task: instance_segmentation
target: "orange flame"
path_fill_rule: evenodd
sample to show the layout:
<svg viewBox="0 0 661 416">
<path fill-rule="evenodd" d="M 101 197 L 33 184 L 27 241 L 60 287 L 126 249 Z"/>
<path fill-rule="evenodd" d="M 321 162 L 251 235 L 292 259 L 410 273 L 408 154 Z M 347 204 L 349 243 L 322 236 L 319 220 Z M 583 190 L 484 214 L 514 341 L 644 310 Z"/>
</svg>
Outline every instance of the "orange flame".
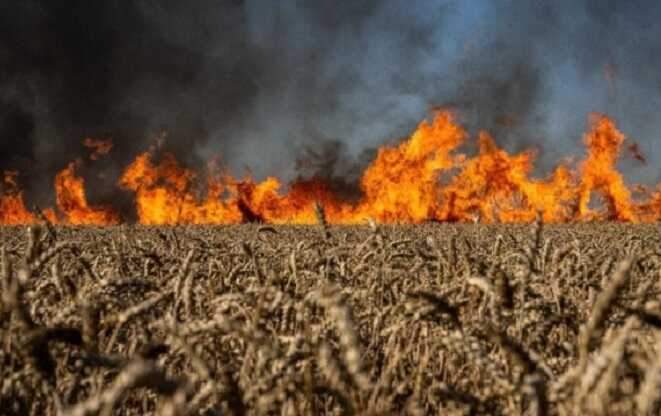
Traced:
<svg viewBox="0 0 661 416">
<path fill-rule="evenodd" d="M 224 203 L 220 199 L 225 187 L 223 182 L 210 173 L 209 177 L 207 197 L 204 201 L 200 201 L 195 192 L 191 190 L 196 174 L 190 170 L 180 167 L 174 156 L 167 154 L 159 165 L 154 165 L 151 160 L 152 155 L 148 152 L 141 155 L 126 169 L 119 183 L 122 188 L 130 190 L 136 193 L 136 204 L 138 216 L 140 223 L 148 225 L 170 225 L 182 223 L 190 223 L 197 224 L 204 223 L 221 224 L 241 222 L 242 217 L 239 211 Z"/>
<path fill-rule="evenodd" d="M 548 222 L 565 220 L 567 216 L 566 200 L 570 198 L 572 174 L 566 166 L 560 165 L 548 180 L 531 180 L 528 176 L 533 167 L 534 154 L 531 150 L 513 156 L 497 147 L 492 138 L 483 131 L 479 137 L 479 156 L 467 161 L 462 170 L 444 191 L 446 202 L 445 216 L 441 220 L 468 221 L 476 214 L 483 222 L 526 222 L 534 220 L 539 210 L 543 213 L 543 220 Z"/>
<path fill-rule="evenodd" d="M 26 209 L 23 197 L 23 193 L 19 188 L 17 181 L 18 172 L 11 171 L 4 172 L 3 186 L 4 190 L 3 194 L 0 198 L 0 224 L 7 225 L 18 225 L 32 222 L 34 218 L 32 214 Z"/>
<path fill-rule="evenodd" d="M 661 183 L 657 187 L 657 192 L 652 196 L 651 200 L 647 209 L 648 212 L 646 220 L 650 221 L 659 221 L 661 218 Z"/>
<path fill-rule="evenodd" d="M 588 148 L 588 157 L 580 166 L 581 179 L 579 185 L 579 192 L 578 213 L 579 219 L 593 219 L 597 214 L 588 207 L 592 192 L 598 191 L 605 200 L 608 210 L 607 219 L 636 222 L 637 220 L 631 200 L 630 192 L 626 186 L 621 175 L 617 170 L 616 164 L 625 137 L 615 126 L 612 120 L 604 116 L 594 114 L 591 118 L 592 130 L 584 136 L 584 142 Z"/>
<path fill-rule="evenodd" d="M 84 188 L 84 180 L 76 175 L 75 171 L 78 163 L 74 162 L 57 175 L 55 181 L 56 201 L 57 207 L 63 218 L 52 208 L 45 209 L 41 212 L 50 222 L 77 225 L 113 225 L 119 223 L 119 217 L 111 208 L 90 206 L 87 201 Z M 25 207 L 23 193 L 19 188 L 16 180 L 17 172 L 5 172 L 4 181 L 4 191 L 0 199 L 0 225 L 17 225 L 35 222 L 36 216 Z"/>
<path fill-rule="evenodd" d="M 83 142 L 84 146 L 92 150 L 92 154 L 90 156 L 90 160 L 99 160 L 104 156 L 110 153 L 114 145 L 112 140 L 103 140 L 90 138 L 86 138 Z"/>
<path fill-rule="evenodd" d="M 468 138 L 467 132 L 454 121 L 450 112 L 438 112 L 431 121 L 423 121 L 410 138 L 395 146 L 385 146 L 379 149 L 376 159 L 367 167 L 360 181 L 362 199 L 352 203 L 342 200 L 326 182 L 316 178 L 294 181 L 285 191 L 280 180 L 271 176 L 260 183 L 249 177 L 237 179 L 219 170 L 213 160 L 209 165 L 203 182 L 199 173 L 181 166 L 173 155 L 167 154 L 155 163 L 156 146 L 138 157 L 127 167 L 118 183 L 121 188 L 133 192 L 139 223 L 148 225 L 199 224 L 224 224 L 258 221 L 273 223 L 313 223 L 317 221 L 314 207 L 317 202 L 323 204 L 328 221 L 334 223 L 358 223 L 370 218 L 383 223 L 418 223 L 426 221 L 468 222 L 477 219 L 486 223 L 531 222 L 540 212 L 545 222 L 608 220 L 635 222 L 658 221 L 661 217 L 661 183 L 654 193 L 641 189 L 634 194 L 644 196 L 643 200 L 634 199 L 616 165 L 626 138 L 609 118 L 599 115 L 590 117 L 590 131 L 582 137 L 588 153 L 573 169 L 568 161 L 561 163 L 545 178 L 531 178 L 536 154 L 531 150 L 512 155 L 500 148 L 486 132 L 479 133 L 479 152 L 473 158 L 459 152 L 459 148 Z M 78 163 L 72 163 L 56 177 L 56 201 L 62 220 L 51 210 L 44 211 L 50 220 L 70 224 L 117 224 L 119 216 L 110 208 L 88 206 L 82 179 L 75 174 Z M 0 202 L 0 224 L 18 224 L 33 221 L 34 217 L 25 207 L 14 176 L 5 174 L 6 191 Z M 604 207 L 595 206 L 595 196 L 599 196 Z"/>
<path fill-rule="evenodd" d="M 466 131 L 454 123 L 451 115 L 447 112 L 439 112 L 430 123 L 423 121 L 410 139 L 393 148 L 381 148 L 376 159 L 367 169 L 360 183 L 365 196 L 357 208 L 358 220 L 368 216 L 380 222 L 408 222 L 417 223 L 431 219 L 441 219 L 443 209 L 439 184 L 439 173 L 444 170 L 448 170 L 460 164 L 464 156 L 451 155 L 464 141 L 467 137 Z"/>
<path fill-rule="evenodd" d="M 65 218 L 64 222 L 73 225 L 113 225 L 119 223 L 119 217 L 111 208 L 105 207 L 92 207 L 88 204 L 84 187 L 84 180 L 76 175 L 76 169 L 79 162 L 73 162 L 56 176 L 55 185 L 57 206 L 59 210 L 63 214 Z"/>
</svg>

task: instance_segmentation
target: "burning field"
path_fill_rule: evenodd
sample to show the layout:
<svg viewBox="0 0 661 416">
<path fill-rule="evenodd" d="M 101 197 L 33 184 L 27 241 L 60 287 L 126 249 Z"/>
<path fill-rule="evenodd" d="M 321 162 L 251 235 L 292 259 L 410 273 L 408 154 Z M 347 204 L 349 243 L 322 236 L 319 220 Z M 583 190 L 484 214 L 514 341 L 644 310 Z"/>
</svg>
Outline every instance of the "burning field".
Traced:
<svg viewBox="0 0 661 416">
<path fill-rule="evenodd" d="M 5 171 L 0 204 L 1 268 L 0 348 L 0 409 L 11 414 L 82 416 L 95 414 L 372 415 L 499 415 L 652 415 L 661 412 L 661 287 L 661 183 L 653 189 L 627 182 L 617 164 L 626 155 L 645 165 L 646 157 L 607 116 L 593 114 L 583 140 L 585 154 L 562 161 L 544 176 L 535 168 L 536 150 L 508 153 L 485 131 L 474 140 L 451 112 L 439 111 L 398 144 L 381 146 L 360 176 L 352 199 L 324 177 L 302 177 L 286 185 L 277 178 L 234 177 L 211 158 L 204 170 L 184 166 L 160 139 L 121 170 L 112 187 L 131 197 L 130 214 L 118 207 L 90 202 L 85 177 L 114 151 L 112 140 L 84 139 L 87 156 L 71 161 L 55 177 L 53 206 L 29 208 L 19 171 Z"/>
<path fill-rule="evenodd" d="M 331 183 L 316 177 L 299 179 L 285 187 L 278 178 L 271 177 L 259 182 L 250 177 L 238 178 L 232 176 L 211 160 L 203 173 L 182 166 L 172 154 L 164 151 L 162 142 L 155 144 L 126 167 L 115 186 L 134 196 L 134 210 L 140 225 L 233 224 L 255 222 L 282 224 L 309 224 L 315 222 L 315 204 L 323 205 L 327 220 L 334 224 L 355 224 L 371 219 L 379 223 L 465 222 L 504 223 L 530 223 L 540 213 L 544 222 L 553 223 L 594 221 L 653 222 L 661 219 L 661 184 L 654 189 L 628 184 L 617 168 L 618 159 L 626 148 L 641 163 L 646 163 L 635 142 L 629 143 L 611 119 L 601 115 L 591 115 L 590 130 L 584 135 L 585 155 L 578 160 L 565 160 L 543 178 L 533 176 L 535 150 L 511 154 L 500 148 L 487 132 L 481 132 L 477 140 L 478 153 L 471 156 L 460 151 L 470 140 L 466 131 L 449 112 L 437 112 L 431 120 L 422 122 L 409 138 L 394 146 L 383 146 L 362 174 L 358 185 L 360 197 L 357 201 L 347 201 L 334 191 Z M 20 185 L 19 171 L 5 172 L 3 194 L 0 198 L 0 225 L 30 224 L 39 216 L 55 224 L 86 225 L 114 225 L 126 222 L 113 206 L 95 206 L 87 201 L 84 179 L 76 173 L 83 161 L 79 159 L 71 163 L 55 177 L 55 207 L 32 210 L 27 208 Z M 92 163 L 112 151 L 112 141 L 86 139 L 83 144 L 90 149 Z"/>
<path fill-rule="evenodd" d="M 2 228 L 2 301 L 0 311 L 0 378 L 0 404 L 3 414 L 59 415 L 218 414 L 349 415 L 501 414 L 516 415 L 653 415 L 661 411 L 661 308 L 658 301 L 661 272 L 661 230 L 658 224 L 568 224 L 490 225 L 456 224 L 333 226 L 323 221 L 323 210 L 318 209 L 319 226 L 280 226 L 258 225 L 151 227 L 62 227 L 49 224 Z M 641 215 L 639 211 L 623 211 L 615 194 L 612 205 L 619 215 Z"/>
<path fill-rule="evenodd" d="M 558 0 L 554 1 L 246 0 L 72 1 L 24 0 L 0 6 L 0 415 L 100 416 L 121 415 L 420 415 L 649 416 L 661 414 L 661 155 L 658 137 L 661 126 L 661 1 Z"/>
</svg>

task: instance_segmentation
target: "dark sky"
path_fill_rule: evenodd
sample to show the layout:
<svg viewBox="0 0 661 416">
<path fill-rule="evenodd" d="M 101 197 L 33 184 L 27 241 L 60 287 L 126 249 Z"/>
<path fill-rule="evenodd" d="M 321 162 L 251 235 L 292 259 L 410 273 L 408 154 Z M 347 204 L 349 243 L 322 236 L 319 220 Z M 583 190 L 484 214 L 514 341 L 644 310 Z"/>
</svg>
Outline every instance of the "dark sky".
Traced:
<svg viewBox="0 0 661 416">
<path fill-rule="evenodd" d="M 168 147 L 189 164 L 199 163 L 217 152 L 234 174 L 242 174 L 248 166 L 256 176 L 273 175 L 290 178 L 296 174 L 296 160 L 307 154 L 330 174 L 341 175 L 345 170 L 369 159 L 370 149 L 405 136 L 436 106 L 452 106 L 472 133 L 486 128 L 510 151 L 533 147 L 540 149 L 541 167 L 550 167 L 560 158 L 581 152 L 580 140 L 590 112 L 608 113 L 648 157 L 648 165 L 640 166 L 630 157 L 623 159 L 622 168 L 630 178 L 650 183 L 660 180 L 661 146 L 657 136 L 661 121 L 661 1 L 559 0 L 547 3 L 522 0 L 443 1 L 439 0 L 316 0 L 219 0 L 51 1 L 24 0 L 0 3 L 0 169 L 21 169 L 22 180 L 34 195 L 52 186 L 52 175 L 76 157 L 86 155 L 81 143 L 84 137 L 112 138 L 116 145 L 111 158 L 97 163 L 113 177 L 160 132 L 167 131 Z M 112 197 L 109 185 L 95 192 L 100 199 Z"/>
</svg>

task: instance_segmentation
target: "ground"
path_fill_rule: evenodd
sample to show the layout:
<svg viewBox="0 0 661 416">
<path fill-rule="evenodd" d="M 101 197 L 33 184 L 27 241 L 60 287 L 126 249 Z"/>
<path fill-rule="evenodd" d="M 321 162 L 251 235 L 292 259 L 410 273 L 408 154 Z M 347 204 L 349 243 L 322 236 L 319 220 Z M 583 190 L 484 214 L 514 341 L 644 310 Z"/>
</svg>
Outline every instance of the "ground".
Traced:
<svg viewBox="0 0 661 416">
<path fill-rule="evenodd" d="M 657 414 L 661 392 L 661 315 L 658 302 L 661 271 L 661 228 L 660 224 L 468 225 L 427 224 L 416 226 L 314 226 L 140 227 L 74 228 L 37 226 L 0 229 L 3 247 L 0 372 L 2 379 L 0 407 L 11 414 L 174 414 L 445 414 Z"/>
</svg>

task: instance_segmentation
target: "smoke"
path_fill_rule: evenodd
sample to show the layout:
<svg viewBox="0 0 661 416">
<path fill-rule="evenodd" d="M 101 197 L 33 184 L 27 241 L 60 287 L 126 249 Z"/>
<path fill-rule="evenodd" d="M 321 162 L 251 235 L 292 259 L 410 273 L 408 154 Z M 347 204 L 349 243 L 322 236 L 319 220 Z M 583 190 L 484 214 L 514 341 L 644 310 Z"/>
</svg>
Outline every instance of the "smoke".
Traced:
<svg viewBox="0 0 661 416">
<path fill-rule="evenodd" d="M 577 154 L 590 111 L 614 116 L 625 133 L 638 142 L 649 163 L 641 167 L 633 157 L 626 157 L 621 166 L 633 180 L 658 181 L 661 155 L 654 143 L 658 140 L 661 78 L 660 5 L 655 1 L 605 2 L 599 0 L 538 2 L 520 0 L 488 1 L 398 0 L 314 1 L 202 0 L 194 2 L 141 0 L 127 2 L 26 0 L 0 6 L 0 168 L 21 170 L 30 196 L 39 202 L 48 197 L 53 175 L 74 158 L 88 154 L 81 142 L 85 137 L 112 138 L 116 145 L 110 157 L 83 170 L 98 202 L 118 198 L 113 183 L 127 163 L 165 131 L 168 148 L 187 164 L 196 165 L 216 154 L 232 173 L 241 175 L 247 167 L 258 179 L 270 174 L 289 179 L 297 175 L 314 175 L 352 182 L 378 145 L 405 137 L 434 106 L 452 107 L 472 133 L 485 128 L 509 151 L 538 147 L 543 170 L 562 157 Z M 103 179 L 91 173 L 103 171 Z"/>
<path fill-rule="evenodd" d="M 115 144 L 111 158 L 96 165 L 99 171 L 108 171 L 106 186 L 90 186 L 101 200 L 114 198 L 116 191 L 112 183 L 133 156 L 146 149 L 149 142 L 163 131 L 167 131 L 168 147 L 187 163 L 195 163 L 198 159 L 193 149 L 201 145 L 247 106 L 255 88 L 248 75 L 256 66 L 245 46 L 245 12 L 241 2 L 199 2 L 191 6 L 178 1 L 92 2 L 81 0 L 67 2 L 29 1 L 0 5 L 0 104 L 1 166 L 5 169 L 19 169 L 25 174 L 29 193 L 39 201 L 44 189 L 51 188 L 53 175 L 74 159 L 88 153 L 81 143 L 85 137 L 112 138 Z M 97 176 L 90 176 L 87 181 L 98 181 Z"/>
</svg>

